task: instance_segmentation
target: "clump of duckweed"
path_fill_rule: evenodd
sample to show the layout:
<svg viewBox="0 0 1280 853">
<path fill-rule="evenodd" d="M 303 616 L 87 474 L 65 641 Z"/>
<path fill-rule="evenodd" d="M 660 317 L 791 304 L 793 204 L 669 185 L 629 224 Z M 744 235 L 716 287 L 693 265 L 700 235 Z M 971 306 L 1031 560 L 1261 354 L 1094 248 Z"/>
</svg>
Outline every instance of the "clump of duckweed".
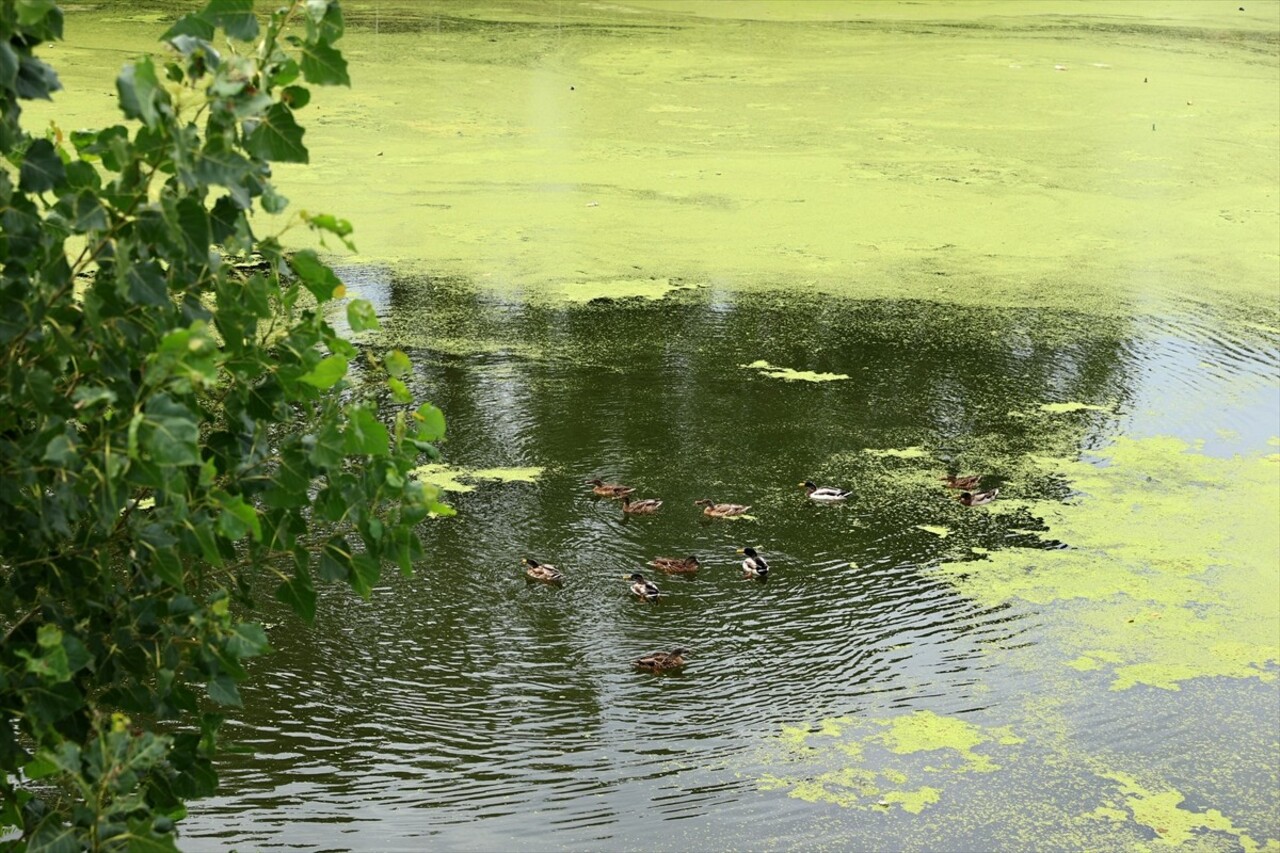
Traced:
<svg viewBox="0 0 1280 853">
<path fill-rule="evenodd" d="M 1274 680 L 1279 661 L 1280 609 L 1274 596 L 1258 593 L 1280 587 L 1280 568 L 1274 556 L 1280 551 L 1280 463 L 1267 457 L 1214 458 L 1197 452 L 1187 443 L 1171 438 L 1121 439 L 1100 454 L 1104 466 L 1066 459 L 1050 463 L 1070 481 L 1078 496 L 1068 502 L 1032 501 L 1031 511 L 1044 519 L 1049 536 L 1069 546 L 1058 550 L 1011 548 L 985 555 L 984 561 L 943 566 L 961 591 L 988 606 L 1019 600 L 1039 606 L 1059 606 L 1067 616 L 1053 633 L 1065 663 L 1081 671 L 1110 671 L 1112 690 L 1143 684 L 1173 690 L 1189 678 L 1213 676 Z"/>
<path fill-rule="evenodd" d="M 758 360 L 749 364 L 739 365 L 740 367 L 759 370 L 762 375 L 787 381 L 825 382 L 850 379 L 847 374 L 833 373 L 823 373 L 811 371 L 799 371 L 794 369 L 775 366 L 764 360 Z"/>
<path fill-rule="evenodd" d="M 785 790 L 789 796 L 810 802 L 832 804 L 847 808 L 884 809 L 896 806 L 915 815 L 941 800 L 948 785 L 967 773 L 991 773 L 1001 768 L 990 752 L 1020 744 L 1023 740 L 1007 728 L 985 728 L 960 719 L 924 710 L 887 718 L 857 721 L 849 717 L 826 718 L 814 726 L 783 726 L 777 740 L 787 762 L 796 772 L 785 775 L 768 774 L 758 782 L 762 790 Z"/>
<path fill-rule="evenodd" d="M 416 467 L 411 473 L 419 481 L 433 485 L 444 491 L 462 493 L 474 491 L 476 486 L 463 481 L 488 480 L 531 483 L 536 482 L 544 471 L 542 467 L 522 467 L 475 469 L 457 468 L 441 463 L 431 463 Z"/>
</svg>

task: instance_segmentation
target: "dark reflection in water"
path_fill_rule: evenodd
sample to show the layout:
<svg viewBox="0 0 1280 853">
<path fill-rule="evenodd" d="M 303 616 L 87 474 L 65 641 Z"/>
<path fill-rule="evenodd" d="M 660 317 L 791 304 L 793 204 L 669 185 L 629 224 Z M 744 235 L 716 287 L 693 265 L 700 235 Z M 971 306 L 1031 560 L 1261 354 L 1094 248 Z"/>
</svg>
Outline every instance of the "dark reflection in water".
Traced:
<svg viewBox="0 0 1280 853">
<path fill-rule="evenodd" d="M 451 498 L 460 515 L 423 527 L 429 557 L 412 578 L 388 576 L 369 603 L 330 589 L 311 628 L 281 614 L 269 635 L 278 653 L 262 662 L 229 738 L 253 755 L 224 759 L 224 797 L 203 803 L 185 826 L 189 846 L 414 849 L 421 846 L 496 850 L 521 839 L 537 848 L 753 846 L 801 819 L 796 802 L 757 791 L 759 744 L 783 723 L 918 707 L 953 715 L 985 709 L 1023 688 L 1016 674 L 991 668 L 985 650 L 1033 641 L 1034 612 L 979 608 L 931 571 L 940 560 L 966 559 L 970 548 L 1036 544 L 1037 521 L 1025 513 L 963 508 L 938 481 L 949 460 L 962 473 L 983 473 L 1006 499 L 1066 496 L 1064 484 L 1024 476 L 1019 459 L 1088 449 L 1116 430 L 1164 343 L 1091 318 L 1027 311 L 979 312 L 919 302 L 853 303 L 783 292 L 732 296 L 696 289 L 660 301 L 554 306 L 483 296 L 455 283 L 388 277 L 379 270 L 351 270 L 346 277 L 352 291 L 376 301 L 390 341 L 407 349 L 417 368 L 415 392 L 443 407 L 449 419 L 448 462 L 462 468 L 541 467 L 536 483 L 484 481 Z M 633 600 L 622 577 L 657 555 L 699 555 L 704 567 L 695 577 L 656 577 L 665 595 L 653 605 Z M 592 475 L 622 481 L 666 503 L 654 517 L 630 518 L 582 485 Z M 677 644 L 692 650 L 685 672 L 661 676 L 632 672 L 630 658 Z M 707 521 L 692 503 L 702 497 L 751 504 L 753 520 Z M 855 490 L 846 505 L 815 506 L 796 484 L 807 478 Z M 560 589 L 526 582 L 519 563 L 525 555 L 558 565 L 567 576 Z M 773 566 L 767 584 L 742 580 L 736 547 L 761 548 Z M 783 381 L 742 366 L 757 362 L 849 377 L 830 382 Z M 654 824 L 715 814 L 692 838 L 661 834 Z M 1106 406 L 1051 418 L 1037 416 L 1041 403 L 1067 401 Z M 1261 371 L 1274 370 L 1274 352 L 1242 357 Z M 864 452 L 923 447 L 924 458 Z"/>
</svg>

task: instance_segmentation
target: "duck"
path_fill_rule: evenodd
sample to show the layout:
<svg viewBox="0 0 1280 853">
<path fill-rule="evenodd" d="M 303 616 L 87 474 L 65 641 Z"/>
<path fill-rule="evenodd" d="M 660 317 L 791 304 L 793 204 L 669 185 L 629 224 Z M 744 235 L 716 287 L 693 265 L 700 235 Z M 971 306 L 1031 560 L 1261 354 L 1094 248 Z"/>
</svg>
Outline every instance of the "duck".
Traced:
<svg viewBox="0 0 1280 853">
<path fill-rule="evenodd" d="M 978 486 L 981 480 L 981 475 L 958 476 L 949 474 L 939 478 L 945 482 L 947 488 L 971 491 Z"/>
<path fill-rule="evenodd" d="M 631 581 L 630 589 L 632 593 L 646 601 L 654 601 L 659 597 L 660 592 L 656 584 L 644 578 L 642 574 L 637 572 L 625 577 L 622 579 Z"/>
<path fill-rule="evenodd" d="M 852 495 L 851 491 L 830 487 L 819 487 L 811 481 L 807 480 L 799 484 L 805 489 L 808 498 L 818 502 L 836 502 L 843 501 Z"/>
<path fill-rule="evenodd" d="M 993 501 L 998 495 L 1000 490 L 998 488 L 987 491 L 970 493 L 972 492 L 964 491 L 958 498 L 959 502 L 965 506 L 979 506 L 987 504 Z"/>
<path fill-rule="evenodd" d="M 656 557 L 647 564 L 661 571 L 671 574 L 689 574 L 699 571 L 700 563 L 696 555 L 691 555 L 687 558 Z"/>
<path fill-rule="evenodd" d="M 710 517 L 728 517 L 741 515 L 747 512 L 751 507 L 750 505 L 743 505 L 724 503 L 716 503 L 708 499 L 701 499 L 694 502 L 697 505 L 704 505 L 703 514 Z"/>
<path fill-rule="evenodd" d="M 521 563 L 525 568 L 525 574 L 529 579 L 548 583 L 559 583 L 563 581 L 563 573 L 554 566 L 547 564 L 542 564 L 531 558 L 526 557 L 521 559 Z"/>
<path fill-rule="evenodd" d="M 618 498 L 623 497 L 633 492 L 634 488 L 620 484 L 612 483 L 606 483 L 599 479 L 586 480 L 585 483 L 593 486 L 592 490 L 595 494 L 611 498 Z"/>
<path fill-rule="evenodd" d="M 636 668 L 654 672 L 668 671 L 680 668 L 685 665 L 684 655 L 688 654 L 688 650 L 681 648 L 676 648 L 669 652 L 659 651 L 651 653 L 633 661 L 632 665 Z"/>
<path fill-rule="evenodd" d="M 750 578 L 763 579 L 767 578 L 769 570 L 768 563 L 757 552 L 753 547 L 746 547 L 737 551 L 737 553 L 745 555 L 743 562 L 744 577 Z"/>
<path fill-rule="evenodd" d="M 663 501 L 659 499 L 644 499 L 637 501 L 633 501 L 626 495 L 622 495 L 622 508 L 624 513 L 633 514 L 651 514 L 657 512 L 662 505 Z"/>
</svg>

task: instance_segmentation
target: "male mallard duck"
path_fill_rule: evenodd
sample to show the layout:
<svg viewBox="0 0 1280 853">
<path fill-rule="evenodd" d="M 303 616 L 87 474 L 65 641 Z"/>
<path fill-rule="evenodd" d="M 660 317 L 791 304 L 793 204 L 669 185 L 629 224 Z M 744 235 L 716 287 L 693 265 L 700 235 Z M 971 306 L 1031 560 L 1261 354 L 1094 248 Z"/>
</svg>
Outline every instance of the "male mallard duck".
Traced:
<svg viewBox="0 0 1280 853">
<path fill-rule="evenodd" d="M 651 581 L 646 580 L 643 575 L 637 572 L 623 578 L 631 581 L 630 589 L 633 594 L 647 601 L 655 601 L 659 596 L 659 590 L 656 584 Z"/>
<path fill-rule="evenodd" d="M 633 514 L 651 514 L 656 512 L 662 505 L 663 501 L 658 499 L 645 499 L 637 501 L 632 501 L 628 496 L 622 495 L 622 508 L 624 513 Z"/>
<path fill-rule="evenodd" d="M 969 491 L 973 490 L 981 482 L 981 475 L 958 476 L 954 475 L 945 475 L 939 479 L 944 480 L 947 488 Z"/>
<path fill-rule="evenodd" d="M 753 547 L 746 547 L 737 551 L 737 553 L 745 555 L 742 565 L 744 570 L 744 577 L 762 579 L 767 578 L 769 567 L 764 558 L 760 556 Z"/>
<path fill-rule="evenodd" d="M 723 503 L 716 503 L 708 499 L 701 499 L 694 502 L 697 505 L 704 505 L 705 507 L 703 514 L 712 517 L 728 517 L 742 515 L 752 507 L 749 505 L 743 505 Z"/>
<path fill-rule="evenodd" d="M 531 558 L 522 558 L 521 562 L 525 567 L 525 575 L 532 580 L 550 583 L 558 583 L 563 581 L 563 573 L 553 566 L 548 564 L 542 564 Z"/>
<path fill-rule="evenodd" d="M 619 484 L 611 483 L 606 483 L 599 479 L 593 479 L 584 482 L 593 486 L 593 491 L 595 494 L 611 498 L 619 498 L 629 494 L 634 491 L 634 488 Z"/>
<path fill-rule="evenodd" d="M 980 506 L 991 502 L 996 498 L 999 493 L 999 488 L 987 491 L 972 493 L 965 491 L 957 498 L 962 505 L 969 506 Z"/>
<path fill-rule="evenodd" d="M 701 564 L 696 556 L 692 555 L 687 558 L 656 557 L 647 564 L 661 571 L 671 574 L 685 574 L 697 572 Z"/>
<path fill-rule="evenodd" d="M 633 661 L 632 665 L 637 668 L 655 672 L 669 671 L 683 667 L 685 663 L 684 656 L 689 651 L 683 648 L 676 648 L 669 652 L 660 651 L 649 654 Z"/>
<path fill-rule="evenodd" d="M 799 484 L 804 488 L 808 497 L 813 500 L 819 502 L 836 502 L 845 500 L 852 495 L 851 491 L 843 490 L 831 487 L 818 487 L 811 481 L 806 481 Z"/>
</svg>

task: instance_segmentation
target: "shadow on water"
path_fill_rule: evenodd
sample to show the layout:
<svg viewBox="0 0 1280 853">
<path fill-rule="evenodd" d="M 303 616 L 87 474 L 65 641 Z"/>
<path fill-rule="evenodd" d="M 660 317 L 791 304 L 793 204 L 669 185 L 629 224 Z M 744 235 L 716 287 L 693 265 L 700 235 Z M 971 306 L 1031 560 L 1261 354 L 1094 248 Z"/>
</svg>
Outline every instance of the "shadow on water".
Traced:
<svg viewBox="0 0 1280 853">
<path fill-rule="evenodd" d="M 247 712 L 227 735 L 256 754 L 249 763 L 229 758 L 224 783 L 234 794 L 205 806 L 189 832 L 242 845 L 276 840 L 281 827 L 302 846 L 402 846 L 432 834 L 447 846 L 482 847 L 511 841 L 532 819 L 566 845 L 644 838 L 646 824 L 738 807 L 753 783 L 752 752 L 779 721 L 925 707 L 948 715 L 978 711 L 1018 684 L 988 664 L 985 651 L 1034 641 L 1035 611 L 977 605 L 932 571 L 940 562 L 972 559 L 977 549 L 1060 546 L 1034 536 L 1043 526 L 1025 511 L 962 507 L 938 479 L 947 470 L 979 474 L 1007 500 L 1068 497 L 1063 482 L 1029 475 L 1020 461 L 1032 455 L 1076 455 L 1117 431 L 1153 351 L 1131 328 L 1059 312 L 971 310 L 922 302 L 870 303 L 806 297 L 789 291 L 734 296 L 699 287 L 661 299 L 560 305 L 513 301 L 452 282 L 363 268 L 344 272 L 352 292 L 376 302 L 388 341 L 406 349 L 415 364 L 414 392 L 441 405 L 449 420 L 446 460 L 454 469 L 542 469 L 531 481 L 475 479 L 450 498 L 459 516 L 422 527 L 428 558 L 411 578 L 388 577 L 369 603 L 331 589 L 310 629 L 283 615 L 270 637 L 277 650 L 247 692 Z M 656 576 L 664 595 L 654 604 L 633 600 L 622 577 L 656 556 L 697 554 L 704 566 L 696 576 Z M 656 516 L 632 518 L 582 484 L 589 476 L 618 480 L 666 503 Z M 631 671 L 630 658 L 677 644 L 692 650 L 686 671 L 662 677 Z M 553 563 L 567 575 L 562 588 L 528 583 L 520 572 L 522 555 Z M 735 548 L 760 548 L 774 567 L 768 583 L 743 580 Z M 796 484 L 807 478 L 855 491 L 845 505 L 816 506 Z M 751 504 L 747 520 L 707 520 L 693 504 L 702 497 Z M 843 378 L 787 381 L 751 365 L 760 363 Z M 1040 406 L 1065 401 L 1098 407 L 1046 416 Z"/>
</svg>

